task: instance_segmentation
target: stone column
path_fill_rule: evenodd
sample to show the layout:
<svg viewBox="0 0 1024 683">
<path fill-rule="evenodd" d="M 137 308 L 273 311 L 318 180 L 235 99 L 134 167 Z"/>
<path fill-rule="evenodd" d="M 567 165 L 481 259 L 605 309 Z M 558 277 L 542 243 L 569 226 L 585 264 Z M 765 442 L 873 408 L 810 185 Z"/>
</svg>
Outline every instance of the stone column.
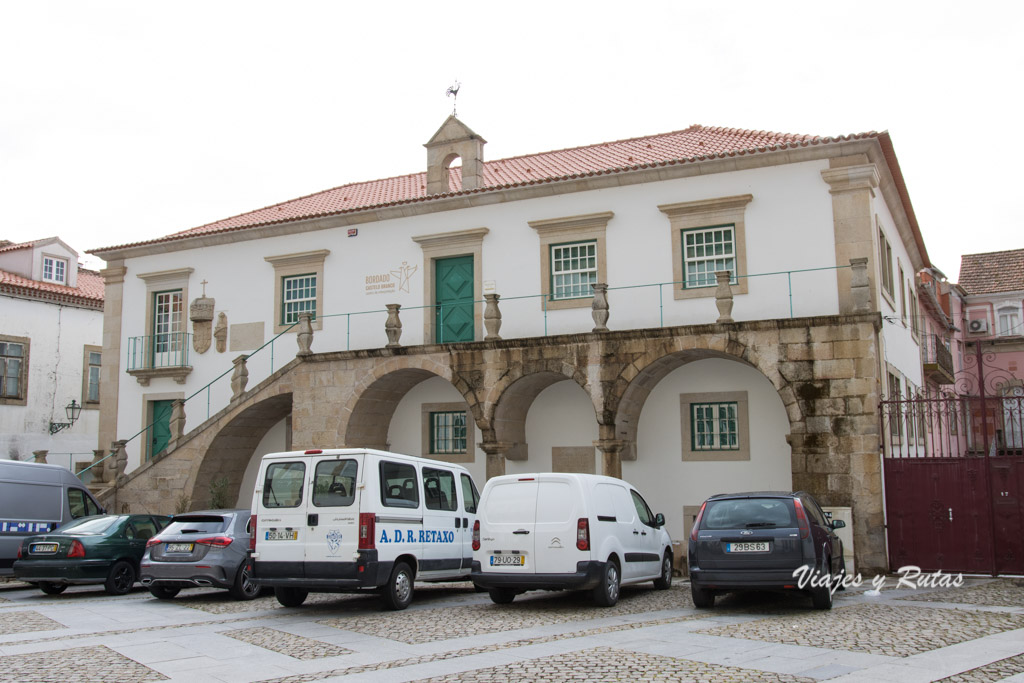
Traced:
<svg viewBox="0 0 1024 683">
<path fill-rule="evenodd" d="M 296 337 L 299 350 L 297 354 L 298 357 L 304 357 L 312 354 L 311 345 L 313 338 L 313 331 L 311 323 L 312 315 L 308 313 L 299 314 L 298 332 Z"/>
<path fill-rule="evenodd" d="M 609 305 L 607 297 L 607 293 L 608 285 L 604 283 L 598 283 L 590 285 L 594 291 L 594 296 L 592 304 L 592 315 L 596 326 L 591 330 L 596 334 L 610 331 L 606 325 L 609 318 Z"/>
<path fill-rule="evenodd" d="M 871 311 L 871 296 L 869 276 L 867 271 L 868 257 L 850 258 L 851 272 L 851 290 L 853 297 L 853 313 L 866 313 Z"/>
<path fill-rule="evenodd" d="M 172 407 L 170 419 L 170 425 L 171 438 L 168 450 L 173 450 L 184 436 L 184 430 L 186 421 L 185 408 L 185 399 L 177 399 L 172 402 Z"/>
<path fill-rule="evenodd" d="M 828 169 L 821 171 L 821 176 L 828 185 L 832 201 L 836 264 L 846 264 L 853 258 L 867 257 L 872 265 L 877 259 L 876 227 L 874 217 L 873 201 L 880 177 L 876 167 L 865 154 L 855 154 L 847 157 L 830 158 Z M 839 296 L 839 314 L 853 313 L 856 305 L 855 296 L 852 290 L 852 269 L 838 267 L 836 274 Z M 878 303 L 873 292 L 869 292 L 869 310 L 878 310 Z"/>
<path fill-rule="evenodd" d="M 486 303 L 484 315 L 484 323 L 486 332 L 485 341 L 500 340 L 499 332 L 502 321 L 501 313 L 499 309 L 498 302 L 500 298 L 499 294 L 493 293 L 484 295 Z"/>
<path fill-rule="evenodd" d="M 402 331 L 402 324 L 400 318 L 400 304 L 386 304 L 388 315 L 385 324 L 385 330 L 388 342 L 385 348 L 397 348 L 401 346 L 399 342 Z"/>
<path fill-rule="evenodd" d="M 232 396 L 231 401 L 238 399 L 244 393 L 248 379 L 248 372 L 246 362 L 249 355 L 243 354 L 233 359 L 234 368 L 231 380 Z"/>
<path fill-rule="evenodd" d="M 732 323 L 734 320 L 731 315 L 734 302 L 730 279 L 731 281 L 731 271 L 716 271 L 717 284 L 716 295 L 716 303 L 719 313 L 716 323 Z"/>
<path fill-rule="evenodd" d="M 505 474 L 505 453 L 511 448 L 513 444 L 506 442 L 482 442 L 477 445 L 485 452 L 487 457 L 486 464 L 486 479 Z"/>
<path fill-rule="evenodd" d="M 625 441 L 615 438 L 616 434 L 615 425 L 600 424 L 599 429 L 599 439 L 593 442 L 594 446 L 602 452 L 602 475 L 620 478 L 622 473 L 621 462 L 621 453 L 626 444 Z"/>
<path fill-rule="evenodd" d="M 47 463 L 48 450 L 38 450 L 33 452 L 34 462 L 39 463 Z"/>
</svg>

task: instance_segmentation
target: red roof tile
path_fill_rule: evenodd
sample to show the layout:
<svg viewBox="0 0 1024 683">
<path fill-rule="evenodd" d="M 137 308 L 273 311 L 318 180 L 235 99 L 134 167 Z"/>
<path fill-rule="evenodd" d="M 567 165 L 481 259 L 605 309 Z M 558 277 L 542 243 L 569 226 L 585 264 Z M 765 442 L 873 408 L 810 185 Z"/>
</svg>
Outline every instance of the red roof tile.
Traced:
<svg viewBox="0 0 1024 683">
<path fill-rule="evenodd" d="M 15 250 L 30 248 L 34 246 L 38 240 L 34 241 L 19 243 L 7 243 L 0 247 L 0 252 L 16 251 Z"/>
<path fill-rule="evenodd" d="M 33 280 L 4 270 L 0 270 L 0 293 L 45 300 L 102 310 L 104 299 L 104 280 L 98 272 L 79 267 L 78 271 L 77 288 L 52 283 Z"/>
<path fill-rule="evenodd" d="M 1015 292 L 1024 291 L 1024 249 L 962 255 L 961 264 L 958 284 L 969 294 L 989 294 L 1003 292 Z"/>
</svg>

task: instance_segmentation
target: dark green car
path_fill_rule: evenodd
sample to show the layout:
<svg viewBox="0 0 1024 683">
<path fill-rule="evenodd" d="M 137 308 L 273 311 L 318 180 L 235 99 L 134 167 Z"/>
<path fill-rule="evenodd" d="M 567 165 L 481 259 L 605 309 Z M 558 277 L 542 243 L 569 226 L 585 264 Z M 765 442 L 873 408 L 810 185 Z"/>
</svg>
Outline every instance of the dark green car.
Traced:
<svg viewBox="0 0 1024 683">
<path fill-rule="evenodd" d="M 22 542 L 13 569 L 17 579 L 37 585 L 45 594 L 57 594 L 63 592 L 68 585 L 89 584 L 103 584 L 107 593 L 113 595 L 128 594 L 139 576 L 139 563 L 145 551 L 147 540 L 158 533 L 169 521 L 170 517 L 144 514 L 102 515 L 80 518 L 50 533 L 27 538 Z"/>
</svg>

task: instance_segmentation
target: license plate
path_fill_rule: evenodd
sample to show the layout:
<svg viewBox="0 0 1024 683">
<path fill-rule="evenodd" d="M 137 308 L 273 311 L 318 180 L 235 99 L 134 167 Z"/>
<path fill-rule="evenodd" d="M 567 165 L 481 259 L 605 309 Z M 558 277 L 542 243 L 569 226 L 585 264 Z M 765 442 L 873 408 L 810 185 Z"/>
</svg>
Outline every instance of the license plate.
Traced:
<svg viewBox="0 0 1024 683">
<path fill-rule="evenodd" d="M 739 542 L 735 543 L 726 543 L 726 552 L 768 552 L 770 548 L 769 542 Z"/>
<path fill-rule="evenodd" d="M 166 552 L 173 553 L 188 553 L 192 552 L 194 547 L 192 543 L 166 543 Z"/>
<path fill-rule="evenodd" d="M 524 566 L 524 555 L 492 555 L 490 558 L 490 566 Z"/>
<path fill-rule="evenodd" d="M 265 540 L 269 541 L 286 540 L 297 540 L 298 533 L 297 530 L 266 530 Z"/>
<path fill-rule="evenodd" d="M 53 553 L 57 552 L 59 545 L 56 543 L 36 543 L 31 546 L 31 553 Z"/>
</svg>

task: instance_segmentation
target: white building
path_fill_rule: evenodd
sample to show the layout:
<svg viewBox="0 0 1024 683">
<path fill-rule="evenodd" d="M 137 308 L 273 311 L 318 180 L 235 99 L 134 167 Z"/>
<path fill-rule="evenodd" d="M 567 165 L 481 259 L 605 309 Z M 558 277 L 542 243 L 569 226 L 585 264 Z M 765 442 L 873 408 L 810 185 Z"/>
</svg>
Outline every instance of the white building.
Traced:
<svg viewBox="0 0 1024 683">
<path fill-rule="evenodd" d="M 56 237 L 18 244 L 0 241 L 0 376 L 0 458 L 30 460 L 36 451 L 47 451 L 47 461 L 74 469 L 72 464 L 91 460 L 96 447 L 99 421 L 104 291 L 103 280 L 97 272 L 78 267 L 78 252 Z M 80 413 L 72 425 L 66 408 L 73 402 Z"/>
</svg>

